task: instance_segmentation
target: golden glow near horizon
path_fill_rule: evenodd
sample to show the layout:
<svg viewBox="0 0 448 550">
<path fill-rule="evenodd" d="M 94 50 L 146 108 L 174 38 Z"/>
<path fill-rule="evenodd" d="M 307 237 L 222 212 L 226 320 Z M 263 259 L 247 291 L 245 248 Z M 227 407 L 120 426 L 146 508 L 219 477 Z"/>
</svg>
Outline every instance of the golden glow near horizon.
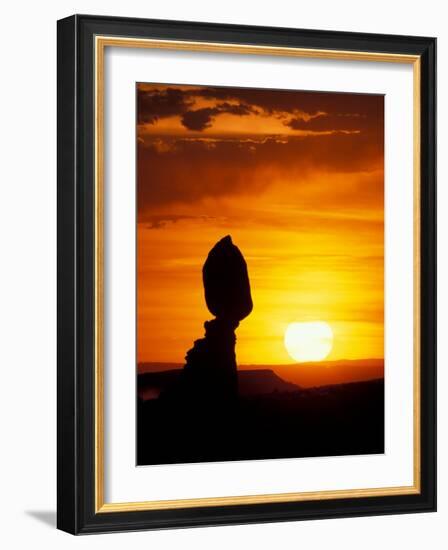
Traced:
<svg viewBox="0 0 448 550">
<path fill-rule="evenodd" d="M 229 233 L 247 260 L 254 305 L 253 311 L 237 328 L 237 357 L 239 365 L 295 363 L 285 347 L 284 336 L 289 324 L 325 320 L 331 327 L 335 339 L 327 360 L 383 358 L 384 306 L 383 97 L 366 95 L 155 85 L 139 85 L 137 275 L 137 350 L 139 362 L 184 362 L 185 353 L 204 332 L 203 322 L 213 317 L 206 308 L 202 284 L 202 266 L 212 245 Z"/>
<path fill-rule="evenodd" d="M 290 323 L 285 332 L 284 341 L 286 349 L 290 356 L 298 362 L 308 362 L 321 361 L 327 358 L 333 346 L 333 331 L 328 323 L 320 321 L 314 321 L 312 322 Z"/>
</svg>

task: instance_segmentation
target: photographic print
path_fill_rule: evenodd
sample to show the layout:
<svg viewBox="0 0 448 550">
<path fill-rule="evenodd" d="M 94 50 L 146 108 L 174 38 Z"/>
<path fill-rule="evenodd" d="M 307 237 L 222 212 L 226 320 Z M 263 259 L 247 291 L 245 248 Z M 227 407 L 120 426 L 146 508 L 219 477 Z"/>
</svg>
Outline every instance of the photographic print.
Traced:
<svg viewBox="0 0 448 550">
<path fill-rule="evenodd" d="M 384 453 L 384 99 L 383 95 L 142 83 L 137 83 L 137 465 L 369 454 Z"/>
</svg>

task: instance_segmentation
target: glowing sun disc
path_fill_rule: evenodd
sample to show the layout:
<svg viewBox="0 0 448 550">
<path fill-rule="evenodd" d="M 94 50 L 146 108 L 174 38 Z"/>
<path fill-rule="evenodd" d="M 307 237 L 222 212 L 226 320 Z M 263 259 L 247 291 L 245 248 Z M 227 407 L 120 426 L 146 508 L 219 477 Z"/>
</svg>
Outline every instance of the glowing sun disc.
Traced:
<svg viewBox="0 0 448 550">
<path fill-rule="evenodd" d="M 313 322 L 298 322 L 290 323 L 285 331 L 284 342 L 285 347 L 289 355 L 295 360 L 299 362 L 316 361 L 320 361 L 326 358 L 332 350 L 333 344 L 333 332 L 331 327 L 328 323 L 321 321 Z"/>
</svg>

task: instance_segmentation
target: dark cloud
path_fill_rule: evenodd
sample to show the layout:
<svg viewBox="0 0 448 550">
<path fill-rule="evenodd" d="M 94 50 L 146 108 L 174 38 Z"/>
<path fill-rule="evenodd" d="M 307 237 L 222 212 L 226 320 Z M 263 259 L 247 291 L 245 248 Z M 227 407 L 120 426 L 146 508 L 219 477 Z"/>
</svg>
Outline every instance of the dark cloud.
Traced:
<svg viewBox="0 0 448 550">
<path fill-rule="evenodd" d="M 302 125 L 309 116 L 317 118 L 310 119 L 309 124 L 326 126 L 320 113 L 325 113 L 327 120 L 342 115 L 348 124 L 353 123 L 348 118 L 357 116 L 364 119 L 363 130 L 370 130 L 383 116 L 384 97 L 380 95 L 364 94 L 316 92 L 306 91 L 216 87 L 184 87 L 154 85 L 154 89 L 150 89 L 146 83 L 138 87 L 138 119 L 140 123 L 155 123 L 158 119 L 170 116 L 179 116 L 186 128 L 200 131 L 212 125 L 213 119 L 221 113 L 229 113 L 242 116 L 252 113 L 257 113 L 264 116 L 269 115 L 289 120 L 289 126 Z M 211 101 L 215 100 L 217 104 L 195 110 L 193 106 L 196 100 L 202 98 Z M 335 123 L 341 124 L 343 120 L 335 118 Z M 297 115 L 301 112 L 305 117 Z"/>
<path fill-rule="evenodd" d="M 241 104 L 231 104 L 226 102 L 219 105 L 220 112 L 227 113 L 240 116 L 248 115 L 256 112 L 256 109 L 247 104 L 239 103 Z"/>
<path fill-rule="evenodd" d="M 298 130 L 316 132 L 372 132 L 381 133 L 383 129 L 382 121 L 377 117 L 374 122 L 365 115 L 353 114 L 331 114 L 323 113 L 307 120 L 300 117 L 294 117 L 284 122 L 284 124 L 294 130 Z"/>
<path fill-rule="evenodd" d="M 202 87 L 204 88 L 193 88 L 185 92 L 191 97 L 201 97 L 209 99 L 240 101 L 258 108 L 268 114 L 287 114 L 299 110 L 311 115 L 314 115 L 322 111 L 329 112 L 337 112 L 345 104 L 350 104 L 356 112 L 359 108 L 366 109 L 366 102 L 372 97 L 376 102 L 380 96 L 357 94 L 326 93 L 291 90 L 279 90 L 248 88 Z"/>
<path fill-rule="evenodd" d="M 184 113 L 181 119 L 183 126 L 191 130 L 201 131 L 211 126 L 211 123 L 214 116 L 219 113 L 219 110 L 212 108 L 203 108 L 193 111 L 188 111 Z"/>
<path fill-rule="evenodd" d="M 203 108 L 195 110 L 191 110 L 184 113 L 181 118 L 181 122 L 188 130 L 201 131 L 211 126 L 214 119 L 217 115 L 226 113 L 241 116 L 249 115 L 254 112 L 254 109 L 245 104 L 231 104 L 227 102 L 218 104 L 215 108 Z"/>
<path fill-rule="evenodd" d="M 154 90 L 138 89 L 137 100 L 138 122 L 154 124 L 159 119 L 175 115 L 179 115 L 187 111 L 193 105 L 193 100 L 181 90 L 177 88 L 170 87 L 163 90 L 156 88 Z"/>
</svg>

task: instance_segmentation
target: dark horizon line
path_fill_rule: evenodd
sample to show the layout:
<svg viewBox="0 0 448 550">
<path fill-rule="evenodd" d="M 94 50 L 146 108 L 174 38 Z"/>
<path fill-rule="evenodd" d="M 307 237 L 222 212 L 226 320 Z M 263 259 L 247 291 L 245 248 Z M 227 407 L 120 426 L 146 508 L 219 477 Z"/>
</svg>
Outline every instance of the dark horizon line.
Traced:
<svg viewBox="0 0 448 550">
<path fill-rule="evenodd" d="M 383 357 L 363 357 L 365 358 L 349 359 L 339 359 L 316 361 L 307 361 L 287 363 L 240 363 L 239 366 L 289 366 L 305 364 L 313 363 L 317 364 L 326 363 L 333 363 L 369 361 L 383 361 L 386 359 Z M 148 364 L 173 365 L 184 365 L 186 362 L 172 361 L 147 361 L 137 361 L 137 365 Z"/>
</svg>

